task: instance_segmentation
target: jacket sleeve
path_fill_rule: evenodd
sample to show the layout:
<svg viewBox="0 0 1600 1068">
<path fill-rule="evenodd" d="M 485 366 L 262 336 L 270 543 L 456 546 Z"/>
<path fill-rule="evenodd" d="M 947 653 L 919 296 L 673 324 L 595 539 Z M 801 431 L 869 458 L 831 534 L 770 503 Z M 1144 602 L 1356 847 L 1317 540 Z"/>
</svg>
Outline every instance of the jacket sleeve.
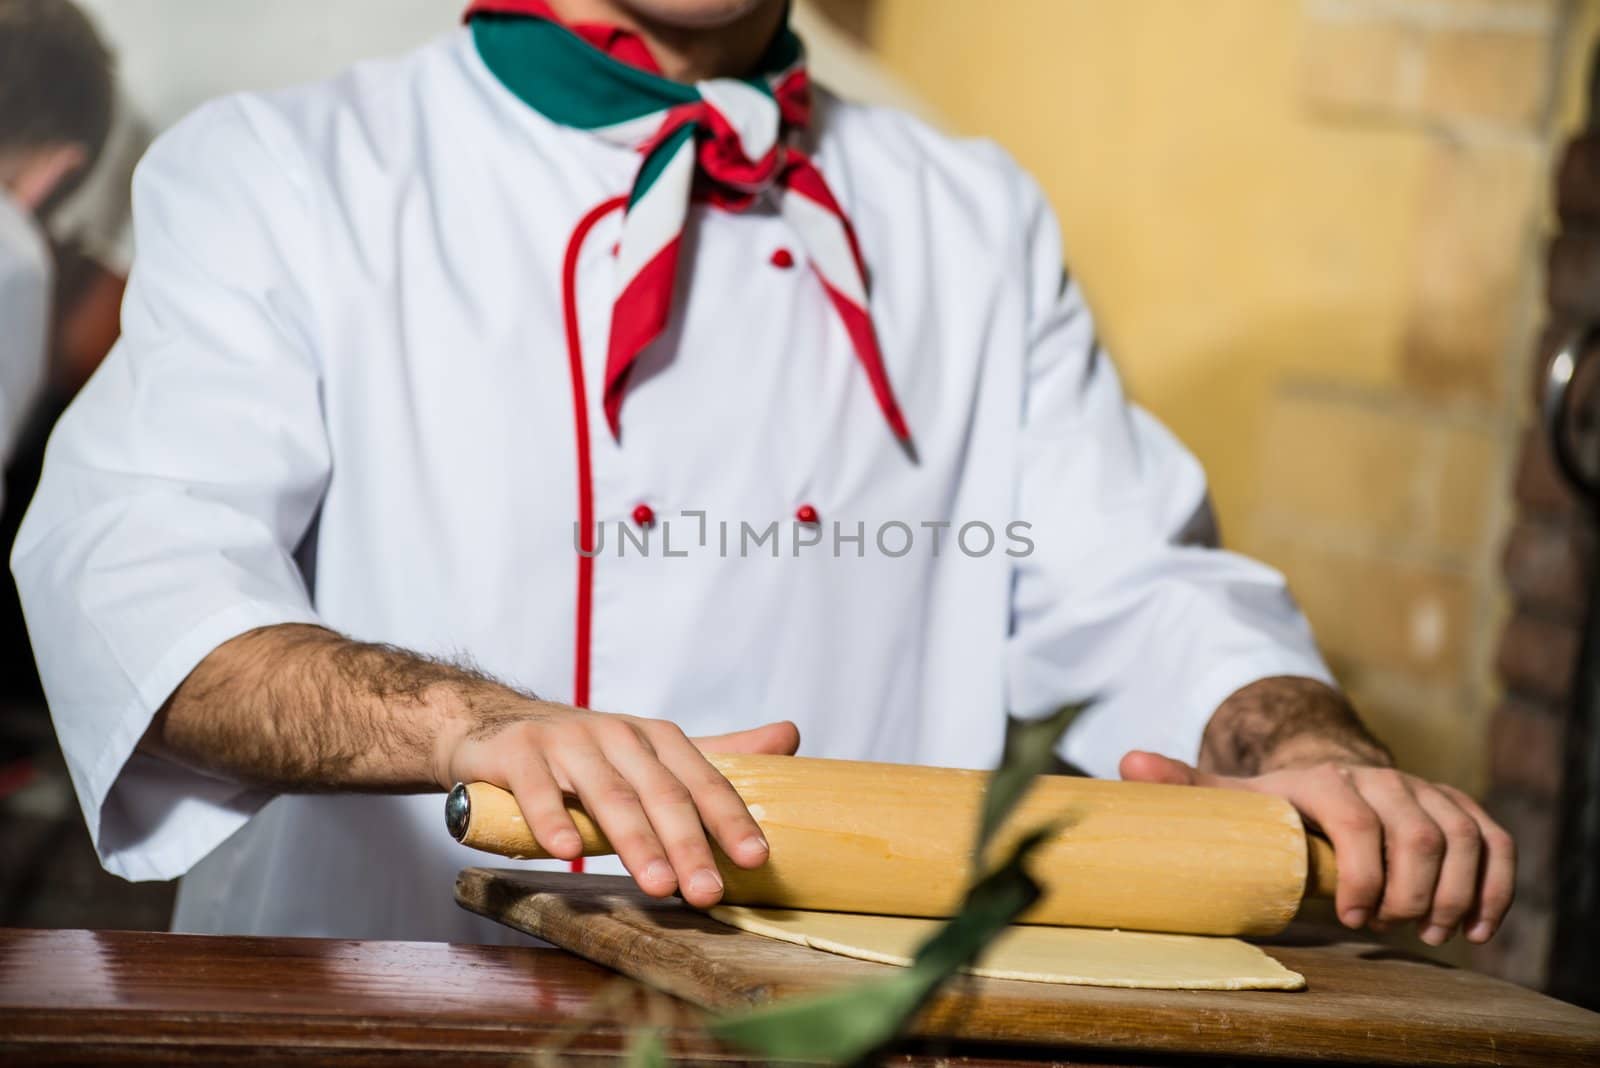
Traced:
<svg viewBox="0 0 1600 1068">
<path fill-rule="evenodd" d="M 157 709 L 200 660 L 225 640 L 259 626 L 317 619 L 293 554 L 315 517 L 331 468 L 320 407 L 310 289 L 315 268 L 302 175 L 284 155 L 289 139 L 243 101 L 225 100 L 204 108 L 160 139 L 141 164 L 133 181 L 137 255 L 124 303 L 122 338 L 58 425 L 49 443 L 42 479 L 13 550 L 12 564 L 50 709 L 84 816 L 104 867 L 128 879 L 166 879 L 184 873 L 268 800 L 270 795 L 134 751 Z"/>
<path fill-rule="evenodd" d="M 1063 274 L 1058 228 L 1040 192 L 1027 181 L 1024 193 L 1031 322 L 1018 476 L 1018 514 L 1029 523 L 1033 551 L 1017 561 L 1006 674 L 1011 713 L 1027 717 L 1044 714 L 1070 699 L 1094 700 L 1063 741 L 1063 757 L 1094 776 L 1114 777 L 1122 754 L 1138 747 L 1193 762 L 1209 717 L 1231 692 L 1264 677 L 1291 675 L 1331 679 L 1281 575 L 1262 564 L 1216 547 L 1206 533 L 1210 513 L 1204 474 L 1193 456 L 1155 418 L 1128 403 L 1113 364 L 1100 344 L 1080 286 Z"/>
</svg>

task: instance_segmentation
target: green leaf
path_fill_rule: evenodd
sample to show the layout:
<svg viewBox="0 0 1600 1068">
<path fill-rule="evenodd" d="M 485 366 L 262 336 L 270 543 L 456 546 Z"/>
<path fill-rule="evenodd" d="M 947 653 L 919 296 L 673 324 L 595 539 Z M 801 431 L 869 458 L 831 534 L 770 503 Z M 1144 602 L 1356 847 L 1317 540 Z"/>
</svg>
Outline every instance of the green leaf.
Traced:
<svg viewBox="0 0 1600 1068">
<path fill-rule="evenodd" d="M 660 1032 L 652 1029 L 634 1032 L 624 1062 L 625 1068 L 667 1068 L 668 1060 Z"/>
<path fill-rule="evenodd" d="M 913 960 L 910 971 L 927 973 L 937 984 L 975 961 L 987 945 L 1039 899 L 1042 890 L 1025 869 L 1024 863 L 1028 856 L 1058 829 L 1052 825 L 1035 830 L 1019 841 L 1003 864 L 987 875 L 969 890 L 958 913 L 920 948 Z"/>
<path fill-rule="evenodd" d="M 976 960 L 993 939 L 1037 901 L 1042 891 L 1023 866 L 1029 854 L 1061 828 L 1057 822 L 1023 836 L 1000 865 L 971 884 L 956 915 L 919 948 L 910 966 L 896 975 L 811 997 L 784 1001 L 714 1021 L 709 1028 L 717 1038 L 773 1058 L 819 1060 L 837 1064 L 858 1062 L 892 1041 L 946 981 Z M 1036 777 L 1049 766 L 1058 739 L 1083 706 L 1068 706 L 1045 720 L 1014 724 L 1003 758 L 986 791 L 977 845 L 980 854 Z"/>
<path fill-rule="evenodd" d="M 974 855 L 975 871 L 994 835 L 1032 785 L 1034 779 L 1051 767 L 1057 743 L 1066 730 L 1088 705 L 1080 703 L 1064 706 L 1048 717 L 1036 720 L 1012 720 L 1008 728 L 1001 763 L 991 777 L 982 805 Z"/>
<path fill-rule="evenodd" d="M 851 986 L 811 998 L 789 1000 L 716 1021 L 709 1028 L 718 1038 L 772 1057 L 820 1060 L 835 1063 L 853 1063 L 893 1040 L 916 1013 L 947 979 L 972 963 L 1000 932 L 1037 901 L 1041 890 L 1022 865 L 1027 856 L 1056 830 L 1049 826 L 1024 837 L 1004 864 L 970 889 L 959 912 L 917 951 L 909 968 L 889 978 Z"/>
<path fill-rule="evenodd" d="M 816 1060 L 832 1063 L 851 1063 L 893 1039 L 902 1021 L 914 1014 L 923 997 L 927 978 L 908 969 L 887 979 L 852 985 L 817 997 L 792 999 L 712 1022 L 709 1029 L 718 1039 L 776 1058 Z"/>
</svg>

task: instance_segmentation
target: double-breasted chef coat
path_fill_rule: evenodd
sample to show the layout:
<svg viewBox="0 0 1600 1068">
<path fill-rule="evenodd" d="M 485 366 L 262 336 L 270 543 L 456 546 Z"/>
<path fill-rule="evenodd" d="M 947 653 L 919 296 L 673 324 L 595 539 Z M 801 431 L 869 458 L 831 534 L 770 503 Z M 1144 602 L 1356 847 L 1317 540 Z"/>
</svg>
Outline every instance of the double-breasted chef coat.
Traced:
<svg viewBox="0 0 1600 1068">
<path fill-rule="evenodd" d="M 950 139 L 903 114 L 819 97 L 809 148 L 859 235 L 887 371 L 912 433 L 915 455 L 892 435 L 848 339 L 794 236 L 774 211 L 692 208 L 674 318 L 631 375 L 617 441 L 601 415 L 600 382 L 614 295 L 615 212 L 578 225 L 598 204 L 627 192 L 639 164 L 635 152 L 545 120 L 494 79 L 463 29 L 403 58 L 363 64 L 326 84 L 212 102 L 159 139 L 134 178 L 135 254 L 120 343 L 61 422 L 12 560 L 48 696 L 82 809 L 105 867 L 132 880 L 183 876 L 174 927 L 191 931 L 484 941 L 513 936 L 453 905 L 454 872 L 483 859 L 445 834 L 440 796 L 278 796 L 134 751 L 156 710 L 206 653 L 249 628 L 298 621 L 473 664 L 548 699 L 570 700 L 584 658 L 592 708 L 674 720 L 693 736 L 792 718 L 808 755 L 984 768 L 998 759 L 1006 714 L 1037 715 L 1080 696 L 1098 698 L 1063 744 L 1068 759 L 1102 776 L 1133 746 L 1194 759 L 1206 720 L 1229 693 L 1265 675 L 1328 675 L 1278 573 L 1256 562 L 1183 540 L 1206 495 L 1202 470 L 1166 429 L 1127 402 L 1077 286 L 1064 278 L 1057 226 L 1037 186 L 992 144 Z M 601 539 L 581 599 L 574 524 L 586 496 Z M 590 477 L 578 477 L 581 433 Z"/>
</svg>

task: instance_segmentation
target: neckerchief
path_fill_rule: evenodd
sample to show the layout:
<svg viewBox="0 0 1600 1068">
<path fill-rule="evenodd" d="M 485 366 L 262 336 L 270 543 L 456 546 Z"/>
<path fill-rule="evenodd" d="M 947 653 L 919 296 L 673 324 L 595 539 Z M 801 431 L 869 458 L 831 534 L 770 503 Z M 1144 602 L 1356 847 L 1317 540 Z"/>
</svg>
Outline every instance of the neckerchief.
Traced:
<svg viewBox="0 0 1600 1068">
<path fill-rule="evenodd" d="M 467 12 L 477 50 L 487 66 L 509 90 L 548 119 L 636 149 L 642 158 L 626 205 L 617 257 L 621 285 L 613 310 L 604 380 L 604 411 L 613 436 L 620 439 L 620 411 L 629 375 L 641 351 L 661 334 L 668 322 L 689 205 L 698 187 L 717 207 L 741 211 L 766 194 L 797 236 L 849 338 L 889 426 L 899 439 L 909 440 L 909 432 L 889 382 L 870 313 L 865 272 L 854 230 L 816 165 L 797 146 L 811 116 L 810 92 L 801 42 L 786 26 L 775 38 L 750 78 L 717 78 L 689 85 L 662 78 L 638 36 L 616 27 L 560 24 L 545 0 L 476 0 Z"/>
</svg>

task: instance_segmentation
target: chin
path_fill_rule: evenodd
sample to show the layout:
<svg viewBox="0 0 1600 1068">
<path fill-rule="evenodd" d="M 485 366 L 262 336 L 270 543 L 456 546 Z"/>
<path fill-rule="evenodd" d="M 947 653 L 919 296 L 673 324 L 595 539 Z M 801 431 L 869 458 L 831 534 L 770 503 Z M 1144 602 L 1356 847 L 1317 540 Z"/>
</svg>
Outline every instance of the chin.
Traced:
<svg viewBox="0 0 1600 1068">
<path fill-rule="evenodd" d="M 715 28 L 731 24 L 763 8 L 782 4 L 786 0 L 623 0 L 623 5 L 643 19 L 660 24 L 685 28 Z"/>
</svg>

